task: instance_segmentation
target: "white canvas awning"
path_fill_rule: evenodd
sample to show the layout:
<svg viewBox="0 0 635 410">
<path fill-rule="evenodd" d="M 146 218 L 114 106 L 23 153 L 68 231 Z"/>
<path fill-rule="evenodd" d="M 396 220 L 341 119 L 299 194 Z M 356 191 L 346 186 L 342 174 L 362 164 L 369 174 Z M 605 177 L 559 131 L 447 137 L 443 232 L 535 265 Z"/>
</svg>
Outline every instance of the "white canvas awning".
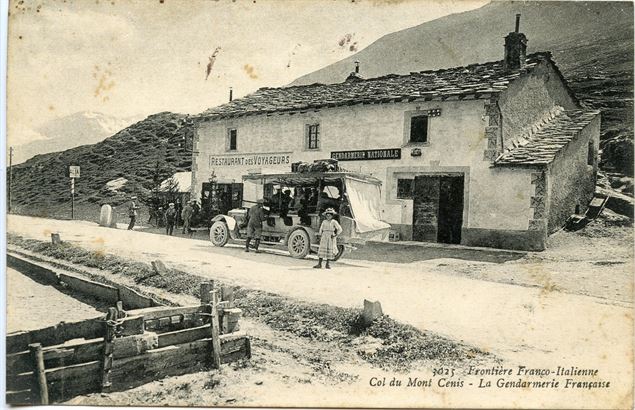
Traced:
<svg viewBox="0 0 635 410">
<path fill-rule="evenodd" d="M 177 184 L 178 192 L 183 193 L 190 192 L 191 188 L 192 178 L 192 172 L 176 172 L 172 177 L 165 180 L 161 183 L 159 190 L 165 192 L 169 190 L 170 186 L 170 180 L 174 180 Z"/>
</svg>

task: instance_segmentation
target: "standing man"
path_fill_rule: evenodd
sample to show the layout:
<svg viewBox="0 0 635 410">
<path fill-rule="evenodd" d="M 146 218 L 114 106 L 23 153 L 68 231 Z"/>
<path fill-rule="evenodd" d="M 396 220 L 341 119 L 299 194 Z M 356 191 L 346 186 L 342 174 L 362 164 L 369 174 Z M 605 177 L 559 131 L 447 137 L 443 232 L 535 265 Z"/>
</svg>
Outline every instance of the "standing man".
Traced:
<svg viewBox="0 0 635 410">
<path fill-rule="evenodd" d="M 182 207 L 181 199 L 177 197 L 175 207 L 176 215 L 175 222 L 175 226 L 178 228 L 179 223 L 181 222 L 183 206 Z"/>
<path fill-rule="evenodd" d="M 174 203 L 169 203 L 168 209 L 167 209 L 165 213 L 166 233 L 168 235 L 172 235 L 176 219 L 177 214 Z"/>
<path fill-rule="evenodd" d="M 192 200 L 186 204 L 181 213 L 182 218 L 183 220 L 183 224 L 182 233 L 185 234 L 185 233 L 189 232 L 191 219 L 194 212 L 193 203 L 196 201 Z"/>
<path fill-rule="evenodd" d="M 137 214 L 137 210 L 139 209 L 135 202 L 137 198 L 136 196 L 132 196 L 131 199 L 128 209 L 128 213 L 130 220 L 129 226 L 128 226 L 127 230 L 132 230 L 135 224 Z"/>
<path fill-rule="evenodd" d="M 249 252 L 249 248 L 250 244 L 252 238 L 255 239 L 255 253 L 261 253 L 258 249 L 262 233 L 262 224 L 266 219 L 263 207 L 264 201 L 263 199 L 258 199 L 256 204 L 249 209 L 248 213 L 247 236 L 246 244 L 245 248 L 245 252 Z"/>
</svg>

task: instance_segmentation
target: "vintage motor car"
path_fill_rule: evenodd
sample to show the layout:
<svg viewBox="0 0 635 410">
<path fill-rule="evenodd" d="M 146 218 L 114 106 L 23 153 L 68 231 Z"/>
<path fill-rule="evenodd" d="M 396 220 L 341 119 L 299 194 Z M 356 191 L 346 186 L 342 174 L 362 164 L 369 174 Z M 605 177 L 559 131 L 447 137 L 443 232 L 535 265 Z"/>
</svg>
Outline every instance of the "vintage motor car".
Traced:
<svg viewBox="0 0 635 410">
<path fill-rule="evenodd" d="M 368 240 L 388 240 L 390 225 L 380 220 L 380 195 L 381 181 L 371 176 L 352 172 L 337 171 L 335 172 L 294 172 L 274 174 L 253 173 L 243 176 L 244 191 L 242 207 L 233 209 L 226 215 L 218 215 L 213 218 L 210 233 L 210 240 L 214 246 L 224 246 L 230 241 L 243 243 L 246 238 L 246 220 L 249 207 L 253 206 L 260 197 L 265 201 L 264 207 L 268 214 L 267 222 L 263 224 L 261 245 L 280 248 L 286 248 L 292 257 L 303 258 L 312 252 L 317 252 L 319 245 L 319 228 L 323 217 L 322 212 L 327 208 L 334 208 L 338 214 L 336 218 L 343 229 L 337 240 L 338 248 L 336 259 L 340 258 L 345 251 L 354 249 L 354 244 Z M 304 207 L 298 205 L 303 194 L 306 196 Z"/>
</svg>

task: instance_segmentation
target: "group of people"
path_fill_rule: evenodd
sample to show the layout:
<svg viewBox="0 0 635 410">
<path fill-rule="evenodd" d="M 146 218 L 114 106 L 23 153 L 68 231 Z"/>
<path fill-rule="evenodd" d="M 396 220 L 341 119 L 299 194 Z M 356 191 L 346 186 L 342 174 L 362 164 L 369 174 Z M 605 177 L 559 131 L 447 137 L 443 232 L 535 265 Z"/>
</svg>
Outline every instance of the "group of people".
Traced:
<svg viewBox="0 0 635 410">
<path fill-rule="evenodd" d="M 330 262 L 334 261 L 336 255 L 338 251 L 337 244 L 337 237 L 342 233 L 342 229 L 340 225 L 334 218 L 338 213 L 332 208 L 326 208 L 322 214 L 324 218 L 319 229 L 320 243 L 318 251 L 318 263 L 313 267 L 318 269 L 322 268 L 322 264 L 325 260 L 325 268 L 330 270 Z M 264 199 L 258 199 L 256 204 L 249 209 L 247 216 L 247 237 L 245 245 L 245 252 L 250 252 L 250 246 L 252 239 L 254 242 L 254 251 L 259 254 L 259 245 L 261 240 L 263 224 L 268 218 L 264 209 Z"/>
<path fill-rule="evenodd" d="M 196 211 L 197 205 L 196 200 L 189 200 L 180 211 L 175 207 L 175 203 L 171 202 L 169 204 L 163 215 L 163 221 L 165 225 L 167 235 L 173 235 L 173 231 L 179 220 L 179 215 L 182 222 L 182 235 L 190 232 L 192 218 Z"/>
<path fill-rule="evenodd" d="M 197 210 L 198 206 L 195 200 L 190 200 L 181 210 L 180 203 L 177 209 L 175 202 L 169 202 L 165 208 L 162 206 L 150 207 L 150 213 L 149 224 L 154 219 L 159 227 L 162 223 L 165 227 L 167 235 L 173 235 L 173 230 L 180 220 L 183 224 L 182 229 L 182 234 L 189 233 L 192 219 Z M 138 214 L 139 207 L 137 204 L 137 197 L 132 195 L 128 208 L 128 215 L 130 219 L 128 230 L 132 230 L 134 228 Z"/>
<path fill-rule="evenodd" d="M 320 242 L 318 253 L 318 263 L 313 268 L 321 268 L 325 260 L 325 269 L 330 269 L 330 264 L 335 258 L 338 251 L 337 244 L 337 237 L 342 233 L 342 229 L 335 217 L 339 214 L 335 211 L 335 207 L 339 208 L 341 213 L 348 208 L 348 201 L 345 193 L 338 198 L 332 198 L 325 192 L 318 193 L 317 189 L 297 187 L 292 197 L 289 189 L 280 189 L 267 201 L 272 212 L 278 212 L 282 218 L 287 218 L 290 210 L 296 210 L 302 225 L 311 225 L 310 212 L 319 212 L 323 217 L 319 230 Z M 165 225 L 167 235 L 172 235 L 179 216 L 183 222 L 182 233 L 189 232 L 192 219 L 197 210 L 198 205 L 195 200 L 191 200 L 179 211 L 174 202 L 170 202 L 165 210 L 160 206 L 151 213 L 149 222 L 154 218 L 158 223 L 160 217 Z M 259 253 L 259 247 L 262 235 L 263 223 L 267 221 L 268 216 L 264 208 L 265 203 L 264 199 L 258 199 L 256 204 L 249 209 L 247 216 L 247 237 L 244 251 L 248 253 L 253 239 L 255 252 Z M 128 208 L 128 214 L 130 219 L 129 230 L 134 228 L 139 207 L 136 203 L 137 197 L 132 195 Z"/>
<path fill-rule="evenodd" d="M 325 191 L 319 192 L 317 188 L 311 187 L 296 187 L 292 197 L 290 189 L 278 189 L 267 202 L 273 213 L 277 213 L 283 218 L 287 218 L 289 211 L 295 211 L 300 218 L 301 225 L 310 225 L 311 221 L 309 214 L 313 212 L 320 214 L 329 208 L 334 210 L 338 209 L 340 214 L 346 216 L 351 216 L 346 193 L 340 194 L 338 198 L 332 198 Z"/>
</svg>

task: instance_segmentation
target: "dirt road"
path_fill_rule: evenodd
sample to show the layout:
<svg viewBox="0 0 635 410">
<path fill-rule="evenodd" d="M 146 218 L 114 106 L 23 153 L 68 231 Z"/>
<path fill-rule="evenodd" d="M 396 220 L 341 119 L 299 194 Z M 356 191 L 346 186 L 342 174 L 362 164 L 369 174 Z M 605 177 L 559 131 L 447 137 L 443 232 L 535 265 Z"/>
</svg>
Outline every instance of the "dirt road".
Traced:
<svg viewBox="0 0 635 410">
<path fill-rule="evenodd" d="M 385 313 L 396 319 L 491 351 L 511 364 L 539 368 L 555 369 L 557 365 L 598 369 L 599 378 L 611 381 L 611 389 L 585 390 L 513 390 L 515 401 L 526 407 L 551 406 L 567 397 L 568 407 L 601 408 L 623 405 L 632 395 L 632 307 L 607 304 L 603 299 L 555 291 L 550 280 L 552 271 L 539 263 L 532 266 L 534 273 L 545 282 L 543 287 L 531 287 L 473 279 L 447 274 L 448 266 L 457 273 L 474 263 L 469 261 L 432 259 L 403 264 L 351 260 L 336 264 L 335 268 L 327 271 L 312 269 L 313 261 L 296 259 L 274 254 L 247 254 L 237 247 L 213 248 L 208 242 L 155 235 L 139 232 L 101 228 L 90 222 L 50 220 L 10 215 L 8 219 L 8 231 L 28 238 L 48 240 L 51 232 L 59 232 L 63 240 L 88 248 L 148 262 L 160 258 L 168 265 L 188 272 L 234 284 L 268 291 L 304 300 L 346 307 L 360 307 L 364 298 L 381 301 Z M 462 390 L 442 396 L 446 406 L 472 406 L 483 392 L 478 389 Z M 504 271 L 507 265 L 511 272 L 519 268 L 519 260 L 508 265 L 480 263 L 480 270 Z M 510 405 L 508 391 L 501 389 L 486 392 L 492 400 L 500 400 L 500 405 Z"/>
</svg>

